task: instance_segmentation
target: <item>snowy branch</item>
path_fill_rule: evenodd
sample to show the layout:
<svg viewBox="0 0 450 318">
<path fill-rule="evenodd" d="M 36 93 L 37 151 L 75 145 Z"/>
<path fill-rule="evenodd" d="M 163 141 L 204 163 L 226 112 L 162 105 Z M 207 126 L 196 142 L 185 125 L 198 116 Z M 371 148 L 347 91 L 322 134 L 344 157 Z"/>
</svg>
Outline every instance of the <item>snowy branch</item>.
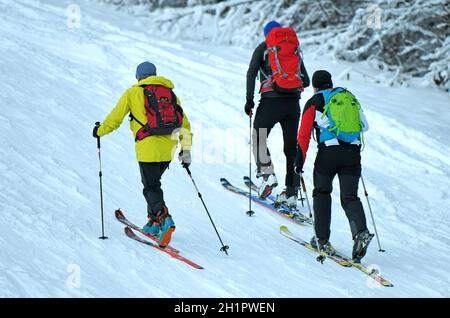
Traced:
<svg viewBox="0 0 450 318">
<path fill-rule="evenodd" d="M 276 19 L 285 25 L 291 25 L 298 31 L 302 45 L 312 48 L 316 54 L 332 53 L 336 58 L 351 61 L 368 61 L 374 63 L 383 70 L 390 70 L 398 74 L 394 81 L 402 82 L 412 77 L 424 78 L 434 85 L 450 90 L 449 74 L 450 56 L 449 52 L 450 20 L 450 13 L 447 0 L 361 0 L 357 1 L 343 0 L 339 1 L 325 0 L 316 1 L 304 0 L 97 0 L 123 7 L 141 15 L 145 11 L 152 22 L 150 28 L 174 38 L 182 38 L 250 47 L 263 40 L 262 28 L 269 20 Z"/>
</svg>

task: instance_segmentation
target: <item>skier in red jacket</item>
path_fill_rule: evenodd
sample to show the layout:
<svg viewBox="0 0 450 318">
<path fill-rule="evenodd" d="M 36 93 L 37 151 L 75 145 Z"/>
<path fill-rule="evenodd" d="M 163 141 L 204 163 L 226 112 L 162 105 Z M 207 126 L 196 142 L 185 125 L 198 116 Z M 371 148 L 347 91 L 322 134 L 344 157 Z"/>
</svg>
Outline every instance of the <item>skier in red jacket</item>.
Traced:
<svg viewBox="0 0 450 318">
<path fill-rule="evenodd" d="M 302 171 L 313 130 L 315 131 L 318 147 L 318 151 L 315 161 L 313 175 L 314 184 L 313 197 L 313 205 L 316 237 L 311 238 L 311 243 L 316 249 L 318 242 L 320 250 L 328 254 L 333 254 L 334 249 L 329 241 L 330 235 L 331 211 L 331 196 L 333 179 L 337 174 L 339 179 L 341 204 L 349 221 L 354 242 L 353 249 L 353 259 L 359 261 L 365 254 L 368 246 L 373 236 L 367 229 L 365 216 L 362 204 L 358 196 L 358 186 L 361 175 L 361 138 L 359 137 L 350 142 L 344 141 L 330 130 L 330 112 L 324 110 L 327 96 L 333 96 L 339 88 L 334 89 L 330 73 L 324 70 L 313 73 L 312 82 L 315 93 L 307 102 L 304 109 L 298 135 L 298 149 L 295 164 L 296 173 Z M 368 131 L 368 124 L 363 112 L 359 110 L 362 131 Z"/>
</svg>

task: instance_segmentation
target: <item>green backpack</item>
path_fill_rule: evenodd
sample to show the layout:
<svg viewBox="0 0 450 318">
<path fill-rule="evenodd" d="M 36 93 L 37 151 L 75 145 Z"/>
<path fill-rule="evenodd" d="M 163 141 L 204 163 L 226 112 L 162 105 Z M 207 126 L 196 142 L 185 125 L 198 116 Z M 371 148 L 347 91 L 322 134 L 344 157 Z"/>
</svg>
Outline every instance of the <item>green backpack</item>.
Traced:
<svg viewBox="0 0 450 318">
<path fill-rule="evenodd" d="M 336 88 L 332 90 L 325 90 L 317 92 L 316 94 L 322 94 L 325 102 L 324 111 L 322 115 L 322 119 L 327 116 L 329 120 L 329 125 L 326 127 L 318 127 L 321 129 L 320 142 L 322 142 L 336 138 L 349 143 L 361 138 L 362 129 L 363 125 L 361 119 L 360 113 L 361 107 L 359 102 L 354 95 L 344 88 Z"/>
</svg>

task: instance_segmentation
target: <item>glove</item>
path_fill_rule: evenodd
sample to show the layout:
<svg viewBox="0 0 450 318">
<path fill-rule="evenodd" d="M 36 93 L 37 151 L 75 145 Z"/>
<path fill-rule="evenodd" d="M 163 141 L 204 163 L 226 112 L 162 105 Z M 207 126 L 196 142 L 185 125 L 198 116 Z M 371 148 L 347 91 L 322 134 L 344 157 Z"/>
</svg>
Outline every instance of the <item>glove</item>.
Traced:
<svg viewBox="0 0 450 318">
<path fill-rule="evenodd" d="M 251 99 L 247 99 L 247 101 L 245 105 L 245 112 L 248 116 L 252 116 L 253 114 L 252 109 L 254 108 L 254 104 L 255 105 L 253 100 Z"/>
<path fill-rule="evenodd" d="M 100 126 L 100 123 L 98 122 L 96 122 L 94 129 L 93 127 L 93 132 L 92 134 L 94 138 L 100 138 L 100 136 L 98 136 L 97 132 Z"/>
<path fill-rule="evenodd" d="M 183 167 L 183 168 L 187 168 L 190 166 L 191 162 L 191 156 L 190 151 L 186 150 L 181 150 L 178 156 L 179 161 L 180 160 Z"/>
<path fill-rule="evenodd" d="M 303 167 L 304 163 L 302 150 L 298 147 L 297 152 L 297 153 L 294 165 L 294 172 L 299 175 L 301 173 L 303 173 Z"/>
</svg>

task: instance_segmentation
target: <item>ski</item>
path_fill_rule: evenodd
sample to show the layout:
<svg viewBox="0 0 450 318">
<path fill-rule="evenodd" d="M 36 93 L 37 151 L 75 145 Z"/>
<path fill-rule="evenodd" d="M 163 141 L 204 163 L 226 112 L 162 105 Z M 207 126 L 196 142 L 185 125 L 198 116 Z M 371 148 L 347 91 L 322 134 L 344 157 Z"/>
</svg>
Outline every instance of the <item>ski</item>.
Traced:
<svg viewBox="0 0 450 318">
<path fill-rule="evenodd" d="M 281 215 L 285 217 L 291 221 L 297 224 L 303 225 L 308 224 L 312 224 L 312 220 L 308 218 L 299 212 L 283 207 L 276 208 L 272 203 L 267 200 L 263 200 L 255 195 L 251 195 L 251 200 L 271 210 L 271 211 Z M 223 187 L 232 192 L 243 196 L 248 198 L 250 193 L 242 189 L 234 186 L 225 178 L 221 178 L 220 180 Z"/>
<path fill-rule="evenodd" d="M 272 195 L 269 195 L 266 199 L 266 201 L 269 201 L 274 208 L 278 209 L 282 208 L 282 211 L 290 211 L 290 214 L 295 215 L 293 214 L 297 215 L 307 223 L 311 225 L 313 225 L 313 223 L 312 219 L 302 214 L 298 209 L 289 207 L 279 203 L 276 203 L 276 197 Z M 248 187 L 255 191 L 258 191 L 258 187 L 256 185 L 248 176 L 244 176 L 243 178 L 244 180 L 244 184 Z"/>
<path fill-rule="evenodd" d="M 312 251 L 317 252 L 318 252 L 316 248 L 315 248 L 309 243 L 296 236 L 290 232 L 287 226 L 282 225 L 281 227 L 280 225 L 280 233 L 284 236 L 293 241 L 303 246 Z M 348 261 L 341 258 L 330 255 L 327 255 L 327 257 L 340 265 L 347 267 L 351 267 L 353 265 L 348 262 Z"/>
<path fill-rule="evenodd" d="M 251 187 L 253 191 L 258 191 L 258 187 L 257 186 L 248 176 L 244 176 L 244 182 L 247 187 Z M 269 195 L 267 198 L 273 202 L 275 203 L 276 201 L 276 197 L 272 196 L 274 195 Z M 302 202 L 302 206 L 303 205 L 303 201 L 305 201 L 305 198 L 301 197 L 300 199 L 297 199 Z M 289 207 L 284 207 L 287 209 L 289 209 Z M 295 209 L 295 210 L 299 211 L 296 209 Z"/>
<path fill-rule="evenodd" d="M 129 221 L 124 215 L 124 213 L 119 209 L 115 211 L 115 216 L 117 220 L 134 230 L 138 231 L 138 232 L 156 242 L 159 240 L 157 238 L 143 231 L 142 228 Z M 176 249 L 170 246 L 167 246 L 163 249 L 166 249 L 174 253 L 178 253 L 180 252 Z"/>
<path fill-rule="evenodd" d="M 243 178 L 244 180 L 244 184 L 248 187 L 250 187 L 253 191 L 257 192 L 258 191 L 258 187 L 256 185 L 248 176 L 244 176 Z M 275 201 L 275 198 L 271 193 L 267 198 L 273 201 Z"/>
<path fill-rule="evenodd" d="M 115 213 L 116 218 L 128 228 L 125 232 L 127 236 L 162 251 L 181 261 L 182 261 L 194 267 L 200 269 L 204 268 L 183 257 L 179 255 L 179 251 L 171 246 L 161 247 L 158 245 L 149 241 L 140 238 L 131 230 L 135 230 L 154 241 L 157 242 L 157 239 L 153 236 L 145 232 L 138 226 L 128 220 L 119 208 Z"/>
<path fill-rule="evenodd" d="M 125 233 L 128 237 L 141 243 L 145 244 L 163 252 L 168 254 L 174 258 L 183 262 L 197 269 L 203 269 L 203 267 L 185 258 L 180 255 L 179 254 L 167 249 L 168 248 L 162 248 L 152 242 L 139 237 L 134 232 L 130 227 L 126 226 L 124 229 Z"/>
<path fill-rule="evenodd" d="M 371 271 L 361 264 L 354 261 L 352 259 L 337 251 L 334 255 L 327 255 L 327 257 L 344 266 L 349 267 L 354 267 L 358 269 L 385 287 L 393 287 L 394 285 L 382 277 L 374 270 Z M 317 250 L 313 248 L 309 243 L 310 247 L 305 246 L 304 243 L 309 244 L 290 232 L 287 226 L 282 225 L 280 228 L 280 233 L 284 236 L 302 245 L 317 252 Z"/>
</svg>

